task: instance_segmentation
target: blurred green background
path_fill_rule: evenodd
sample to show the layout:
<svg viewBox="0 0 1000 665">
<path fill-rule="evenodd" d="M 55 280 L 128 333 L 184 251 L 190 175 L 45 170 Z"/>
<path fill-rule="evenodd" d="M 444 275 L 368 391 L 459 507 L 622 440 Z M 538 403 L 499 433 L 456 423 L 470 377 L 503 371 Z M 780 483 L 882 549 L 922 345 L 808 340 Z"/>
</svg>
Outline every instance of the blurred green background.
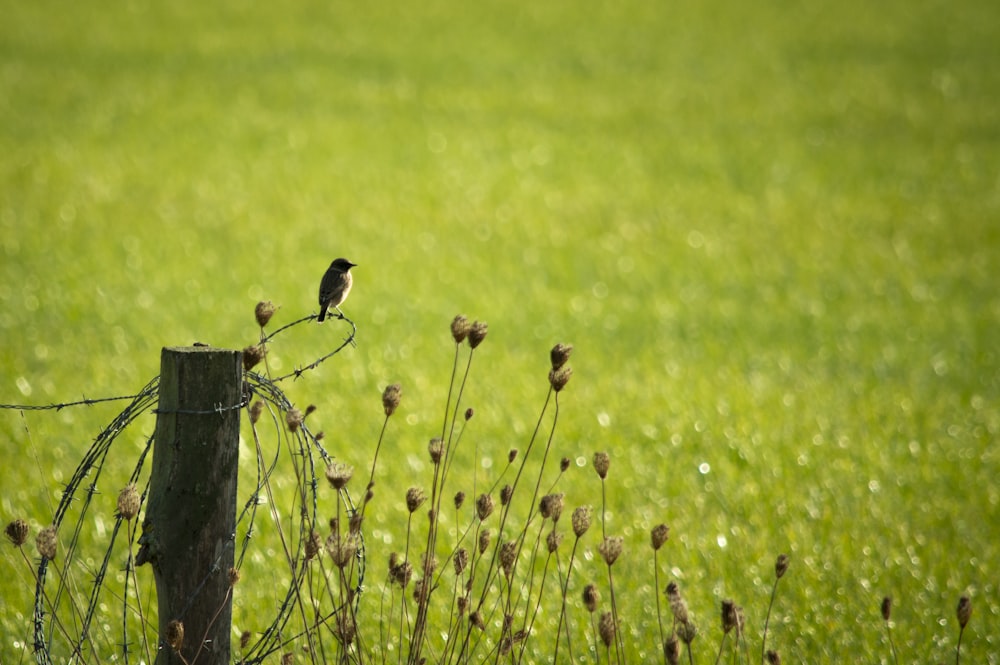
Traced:
<svg viewBox="0 0 1000 665">
<path fill-rule="evenodd" d="M 962 646 L 970 662 L 1000 662 L 1000 454 L 1000 297 L 994 272 L 1000 261 L 1000 5 L 994 2 L 599 2 L 248 3 L 68 3 L 0 1 L 0 403 L 40 404 L 135 392 L 158 372 L 160 347 L 200 341 L 238 349 L 257 339 L 252 307 L 263 298 L 280 305 L 277 326 L 315 311 L 318 279 L 336 255 L 356 261 L 354 290 L 343 309 L 358 325 L 358 344 L 288 388 L 295 402 L 320 406 L 310 420 L 337 457 L 365 469 L 381 422 L 380 391 L 391 381 L 403 384 L 404 406 L 391 427 L 380 488 L 417 485 L 427 440 L 438 431 L 452 355 L 448 324 L 455 313 L 490 322 L 466 398 L 477 414 L 465 439 L 498 462 L 527 440 L 546 392 L 547 352 L 556 341 L 575 344 L 573 379 L 563 396 L 554 454 L 579 460 L 562 484 L 569 506 L 600 502 L 600 484 L 586 464 L 597 449 L 610 452 L 609 531 L 626 536 L 621 602 L 633 661 L 657 657 L 648 528 L 663 520 L 672 526 L 661 579 L 678 579 L 705 637 L 695 643 L 699 661 L 716 653 L 718 600 L 730 596 L 746 608 L 752 644 L 758 644 L 776 554 L 791 554 L 769 639 L 787 661 L 888 661 L 878 603 L 893 595 L 896 644 L 905 660 L 945 661 L 955 652 L 957 598 L 969 593 L 976 609 Z M 92 440 L 122 404 L 42 413 L 0 412 L 2 518 L 48 525 L 61 488 Z M 23 561 L 5 546 L 0 658 L 23 661 L 33 582 Z M 335 321 L 279 337 L 270 360 L 279 373 L 310 361 L 344 338 Z M 155 419 L 148 415 L 113 456 L 124 479 Z M 254 604 L 252 581 L 237 603 Z"/>
</svg>

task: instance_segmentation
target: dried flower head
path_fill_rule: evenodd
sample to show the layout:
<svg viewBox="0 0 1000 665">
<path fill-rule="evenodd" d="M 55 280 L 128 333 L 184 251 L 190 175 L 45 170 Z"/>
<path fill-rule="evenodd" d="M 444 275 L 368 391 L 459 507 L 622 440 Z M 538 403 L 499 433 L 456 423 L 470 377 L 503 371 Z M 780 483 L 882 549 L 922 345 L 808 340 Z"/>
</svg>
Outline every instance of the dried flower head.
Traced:
<svg viewBox="0 0 1000 665">
<path fill-rule="evenodd" d="M 478 539 L 478 550 L 480 555 L 484 554 L 489 547 L 491 539 L 491 531 L 488 529 L 483 529 L 480 533 Z"/>
<path fill-rule="evenodd" d="M 886 596 L 882 599 L 881 608 L 881 612 L 883 620 L 887 622 L 890 621 L 891 616 L 892 604 L 892 599 L 890 596 Z"/>
<path fill-rule="evenodd" d="M 244 630 L 240 636 L 239 647 L 242 651 L 248 646 L 252 637 L 252 633 L 248 630 Z"/>
<path fill-rule="evenodd" d="M 464 615 L 468 608 L 469 601 L 468 597 L 464 596 L 457 597 L 457 607 L 459 616 Z"/>
<path fill-rule="evenodd" d="M 479 611 L 476 611 L 470 614 L 470 623 L 480 630 L 485 630 L 485 623 Z"/>
<path fill-rule="evenodd" d="M 480 521 L 483 521 L 491 515 L 494 509 L 494 501 L 491 495 L 487 493 L 483 493 L 476 499 L 476 506 L 477 516 Z"/>
<path fill-rule="evenodd" d="M 568 470 L 572 463 L 571 459 L 567 457 L 563 457 L 560 461 L 560 471 L 564 473 Z"/>
<path fill-rule="evenodd" d="M 546 539 L 547 550 L 550 554 L 556 552 L 563 539 L 563 535 L 561 533 L 557 533 L 554 528 L 548 535 Z"/>
<path fill-rule="evenodd" d="M 424 577 L 427 578 L 431 577 L 436 570 L 438 565 L 438 561 L 436 557 L 432 555 L 430 556 L 425 552 L 422 556 L 422 564 L 421 569 Z"/>
<path fill-rule="evenodd" d="M 327 539 L 326 544 L 326 548 L 330 555 L 335 566 L 342 569 L 346 567 L 353 559 L 357 552 L 358 548 L 358 542 L 356 538 L 350 535 L 331 534 Z"/>
<path fill-rule="evenodd" d="M 457 315 L 451 323 L 451 333 L 456 344 L 460 344 L 468 336 L 470 329 L 470 324 L 466 317 L 462 315 Z"/>
<path fill-rule="evenodd" d="M 967 596 L 962 596 L 958 604 L 956 613 L 960 628 L 964 630 L 971 617 L 972 611 L 972 606 L 971 599 Z"/>
<path fill-rule="evenodd" d="M 244 370 L 248 371 L 260 363 L 266 357 L 266 348 L 262 343 L 245 347 L 242 351 L 242 362 Z"/>
<path fill-rule="evenodd" d="M 736 604 L 730 599 L 724 599 L 721 604 L 721 621 L 724 634 L 728 634 L 737 626 Z"/>
<path fill-rule="evenodd" d="M 558 370 L 563 367 L 568 360 L 573 350 L 573 346 L 560 343 L 554 346 L 550 352 L 551 370 Z"/>
<path fill-rule="evenodd" d="M 444 441 L 439 437 L 435 437 L 430 440 L 428 446 L 428 452 L 432 463 L 436 465 L 440 463 L 444 455 Z"/>
<path fill-rule="evenodd" d="M 610 647 L 615 637 L 616 628 L 612 613 L 610 612 L 603 612 L 599 620 L 598 627 L 598 631 L 601 639 L 605 646 L 606 647 Z"/>
<path fill-rule="evenodd" d="M 474 349 L 478 347 L 486 337 L 488 330 L 488 326 L 486 322 L 475 321 L 471 326 L 468 333 L 468 339 L 470 347 Z"/>
<path fill-rule="evenodd" d="M 276 312 L 277 308 L 271 301 L 262 301 L 257 303 L 255 310 L 255 318 L 258 325 L 262 328 L 267 325 L 275 312 Z"/>
<path fill-rule="evenodd" d="M 337 636 L 343 644 L 348 646 L 352 644 L 356 636 L 356 625 L 350 613 L 341 612 L 338 613 L 335 632 Z"/>
<path fill-rule="evenodd" d="M 335 490 L 340 491 L 345 487 L 352 477 L 354 471 L 352 467 L 344 463 L 336 462 L 327 466 L 325 473 L 327 479 L 330 484 Z"/>
<path fill-rule="evenodd" d="M 401 399 L 401 385 L 397 383 L 389 385 L 385 388 L 382 397 L 382 402 L 386 417 L 391 416 L 399 406 Z"/>
<path fill-rule="evenodd" d="M 5 535 L 12 544 L 17 547 L 21 547 L 27 540 L 30 530 L 28 523 L 22 519 L 15 519 L 6 526 L 5 531 Z"/>
<path fill-rule="evenodd" d="M 564 506 L 564 493 L 544 495 L 539 504 L 539 511 L 543 518 L 551 518 L 553 522 L 558 522 Z"/>
<path fill-rule="evenodd" d="M 184 640 L 184 624 L 177 620 L 173 620 L 168 623 L 165 638 L 166 643 L 175 651 L 180 651 L 183 646 Z"/>
<path fill-rule="evenodd" d="M 679 624 L 677 627 L 677 634 L 681 641 L 690 647 L 690 645 L 698 635 L 698 630 L 696 625 L 691 621 L 687 621 Z"/>
<path fill-rule="evenodd" d="M 512 577 L 514 564 L 516 559 L 517 549 L 517 541 L 506 541 L 501 546 L 499 557 L 500 564 L 504 574 L 509 579 Z"/>
<path fill-rule="evenodd" d="M 600 595 L 597 587 L 593 584 L 587 584 L 584 589 L 582 596 L 585 607 L 590 614 L 595 612 L 600 599 Z"/>
<path fill-rule="evenodd" d="M 133 519 L 138 513 L 140 509 L 141 499 L 135 484 L 129 484 L 119 492 L 117 503 L 118 512 L 124 519 L 129 520 Z"/>
<path fill-rule="evenodd" d="M 598 550 L 607 565 L 609 566 L 613 565 L 622 552 L 623 546 L 623 537 L 605 537 L 603 541 L 599 544 Z"/>
<path fill-rule="evenodd" d="M 593 510 L 591 506 L 585 505 L 575 509 L 572 515 L 572 528 L 576 537 L 579 538 L 590 528 Z"/>
<path fill-rule="evenodd" d="M 788 568 L 790 560 L 787 554 L 781 554 L 776 558 L 775 569 L 776 578 L 779 579 L 784 576 Z"/>
<path fill-rule="evenodd" d="M 261 416 L 264 406 L 264 401 L 258 400 L 252 404 L 249 411 L 249 417 L 252 424 L 256 424 Z"/>
<path fill-rule="evenodd" d="M 302 424 L 304 420 L 304 417 L 301 411 L 297 408 L 292 407 L 286 414 L 286 424 L 291 432 L 296 432 Z"/>
<path fill-rule="evenodd" d="M 566 366 L 556 370 L 550 370 L 548 377 L 552 389 L 557 393 L 562 391 L 568 383 L 572 375 L 572 367 Z"/>
<path fill-rule="evenodd" d="M 426 499 L 426 495 L 422 489 L 414 487 L 410 487 L 406 493 L 406 506 L 409 513 L 413 513 L 423 504 Z"/>
<path fill-rule="evenodd" d="M 316 411 L 318 408 L 315 404 L 311 404 L 306 407 L 306 409 L 304 413 L 303 419 L 307 417 Z"/>
<path fill-rule="evenodd" d="M 469 554 L 468 550 L 464 548 L 460 548 L 455 554 L 453 562 L 454 568 L 456 575 L 460 575 L 464 571 L 468 564 L 469 560 Z"/>
<path fill-rule="evenodd" d="M 501 490 L 500 494 L 501 504 L 503 507 L 509 504 L 514 490 L 513 486 L 507 483 Z"/>
<path fill-rule="evenodd" d="M 474 408 L 470 407 L 466 409 L 464 416 L 466 421 L 470 421 L 474 414 Z"/>
<path fill-rule="evenodd" d="M 454 505 L 457 510 L 461 508 L 464 502 L 466 496 L 464 492 L 458 490 L 454 497 Z"/>
<path fill-rule="evenodd" d="M 772 650 L 768 650 L 766 654 L 767 661 L 769 665 L 781 665 L 781 660 L 780 656 L 777 652 Z"/>
<path fill-rule="evenodd" d="M 596 452 L 593 458 L 593 465 L 596 472 L 603 481 L 607 476 L 610 464 L 610 459 L 608 454 L 604 452 Z"/>
<path fill-rule="evenodd" d="M 285 652 L 281 657 L 280 661 L 280 665 L 293 665 L 294 661 L 294 654 L 291 652 Z"/>
<path fill-rule="evenodd" d="M 413 570 L 412 565 L 409 561 L 404 561 L 392 567 L 390 571 L 390 579 L 404 589 L 409 583 L 412 577 Z"/>
<path fill-rule="evenodd" d="M 229 586 L 235 586 L 239 582 L 241 578 L 241 574 L 240 570 L 234 567 L 230 567 L 228 571 L 227 576 Z"/>
<path fill-rule="evenodd" d="M 687 623 L 689 619 L 688 611 L 686 603 L 680 593 L 679 588 L 676 582 L 671 581 L 666 588 L 666 592 L 670 608 L 676 622 L 681 623 Z"/>
<path fill-rule="evenodd" d="M 321 536 L 317 531 L 313 530 L 305 541 L 304 547 L 305 557 L 307 561 L 316 557 L 322 549 L 323 542 Z"/>
<path fill-rule="evenodd" d="M 669 527 L 664 524 L 659 524 L 652 529 L 651 534 L 651 541 L 654 551 L 659 550 L 668 539 L 669 533 Z"/>
<path fill-rule="evenodd" d="M 515 448 L 513 448 L 508 451 L 508 463 L 511 464 L 514 462 L 517 457 L 519 451 Z"/>
<path fill-rule="evenodd" d="M 54 560 L 56 556 L 57 546 L 58 540 L 56 528 L 52 525 L 41 530 L 36 537 L 36 546 L 38 551 L 41 556 L 47 559 Z"/>
<path fill-rule="evenodd" d="M 675 635 L 673 635 L 663 644 L 665 658 L 668 665 L 679 665 L 680 657 L 680 652 L 679 643 Z"/>
</svg>

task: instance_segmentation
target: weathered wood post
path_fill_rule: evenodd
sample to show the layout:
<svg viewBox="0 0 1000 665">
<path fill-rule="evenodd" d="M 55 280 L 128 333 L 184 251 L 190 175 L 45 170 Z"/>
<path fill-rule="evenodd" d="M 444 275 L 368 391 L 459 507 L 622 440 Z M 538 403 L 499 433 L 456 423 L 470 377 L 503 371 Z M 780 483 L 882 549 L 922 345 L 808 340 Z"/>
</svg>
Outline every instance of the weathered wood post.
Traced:
<svg viewBox="0 0 1000 665">
<path fill-rule="evenodd" d="M 157 417 L 149 493 L 137 563 L 152 565 L 157 592 L 160 635 L 156 665 L 180 665 L 197 661 L 201 665 L 227 665 L 230 661 L 231 602 L 229 571 L 234 566 L 238 446 L 242 376 L 241 355 L 238 351 L 199 347 L 162 349 Z M 176 653 L 178 623 L 183 625 L 183 643 Z"/>
</svg>

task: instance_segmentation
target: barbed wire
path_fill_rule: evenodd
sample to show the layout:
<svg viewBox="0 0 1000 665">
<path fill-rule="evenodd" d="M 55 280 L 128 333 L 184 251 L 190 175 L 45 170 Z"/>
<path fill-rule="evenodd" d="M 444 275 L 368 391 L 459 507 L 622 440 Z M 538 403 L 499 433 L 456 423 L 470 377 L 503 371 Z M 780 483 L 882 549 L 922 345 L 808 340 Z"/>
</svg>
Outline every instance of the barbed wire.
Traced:
<svg viewBox="0 0 1000 665">
<path fill-rule="evenodd" d="M 157 629 L 143 613 L 140 587 L 136 574 L 137 522 L 117 512 L 109 529 L 95 540 L 87 526 L 103 522 L 95 502 L 111 489 L 141 485 L 140 508 L 145 505 L 149 486 L 147 463 L 155 442 L 155 434 L 145 436 L 126 483 L 114 486 L 106 471 L 109 460 L 130 453 L 114 446 L 142 414 L 218 414 L 237 409 L 247 409 L 254 445 L 256 476 L 238 516 L 233 538 L 238 540 L 234 569 L 242 569 L 260 526 L 260 507 L 266 503 L 271 509 L 271 526 L 277 530 L 289 572 L 289 584 L 277 610 L 254 644 L 242 646 L 242 664 L 259 663 L 301 635 L 319 630 L 337 611 L 336 606 L 308 621 L 304 603 L 318 601 L 309 582 L 310 602 L 301 596 L 308 572 L 306 544 L 312 541 L 320 523 L 319 510 L 320 470 L 332 463 L 332 456 L 303 421 L 295 427 L 286 426 L 286 416 L 295 408 L 278 383 L 292 377 L 297 379 L 339 353 L 349 344 L 356 346 L 356 326 L 349 318 L 341 317 L 352 329 L 345 340 L 328 353 L 290 373 L 274 378 L 245 368 L 241 400 L 234 404 L 217 404 L 206 410 L 158 410 L 160 376 L 154 377 L 135 395 L 83 399 L 46 405 L 0 404 L 2 410 L 43 411 L 129 400 L 129 404 L 98 433 L 63 488 L 51 524 L 60 535 L 64 524 L 73 523 L 58 559 L 40 556 L 35 577 L 35 594 L 31 633 L 36 662 L 46 665 L 69 658 L 84 663 L 101 662 L 112 648 L 129 664 L 136 648 L 145 649 L 142 660 L 151 659 L 149 632 Z M 283 450 L 291 461 L 298 488 L 295 503 L 287 514 L 280 511 L 272 487 L 273 474 L 284 470 Z M 276 444 L 269 452 L 249 406 L 257 399 L 267 409 Z M 112 637 L 110 622 L 97 619 L 106 611 L 108 595 L 121 602 L 121 637 Z M 110 568 L 122 546 L 129 550 L 122 582 L 108 587 Z M 353 597 L 359 600 L 365 573 L 364 541 L 360 537 Z M 279 334 L 318 318 L 310 314 L 265 335 L 262 329 L 259 345 L 267 345 Z M 350 516 L 356 508 L 345 488 L 339 494 Z M 289 624 L 298 612 L 303 626 L 289 632 Z M 46 589 L 50 572 L 56 575 L 56 587 L 52 594 Z M 78 571 L 85 570 L 91 579 L 85 586 L 78 580 Z M 294 533 L 282 533 L 289 516 L 293 517 Z M 95 545 L 104 552 L 95 557 L 91 552 Z M 197 589 L 187 604 L 196 602 Z"/>
</svg>

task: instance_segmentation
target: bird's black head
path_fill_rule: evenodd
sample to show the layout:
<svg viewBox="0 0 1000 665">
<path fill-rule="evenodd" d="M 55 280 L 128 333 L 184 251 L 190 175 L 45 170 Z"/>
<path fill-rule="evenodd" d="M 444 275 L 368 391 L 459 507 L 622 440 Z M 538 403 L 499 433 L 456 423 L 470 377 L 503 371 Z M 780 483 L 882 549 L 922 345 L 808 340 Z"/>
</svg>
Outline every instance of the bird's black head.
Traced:
<svg viewBox="0 0 1000 665">
<path fill-rule="evenodd" d="M 357 265 L 345 258 L 337 258 L 331 264 L 330 268 L 343 272 L 347 272 L 351 268 Z"/>
</svg>

